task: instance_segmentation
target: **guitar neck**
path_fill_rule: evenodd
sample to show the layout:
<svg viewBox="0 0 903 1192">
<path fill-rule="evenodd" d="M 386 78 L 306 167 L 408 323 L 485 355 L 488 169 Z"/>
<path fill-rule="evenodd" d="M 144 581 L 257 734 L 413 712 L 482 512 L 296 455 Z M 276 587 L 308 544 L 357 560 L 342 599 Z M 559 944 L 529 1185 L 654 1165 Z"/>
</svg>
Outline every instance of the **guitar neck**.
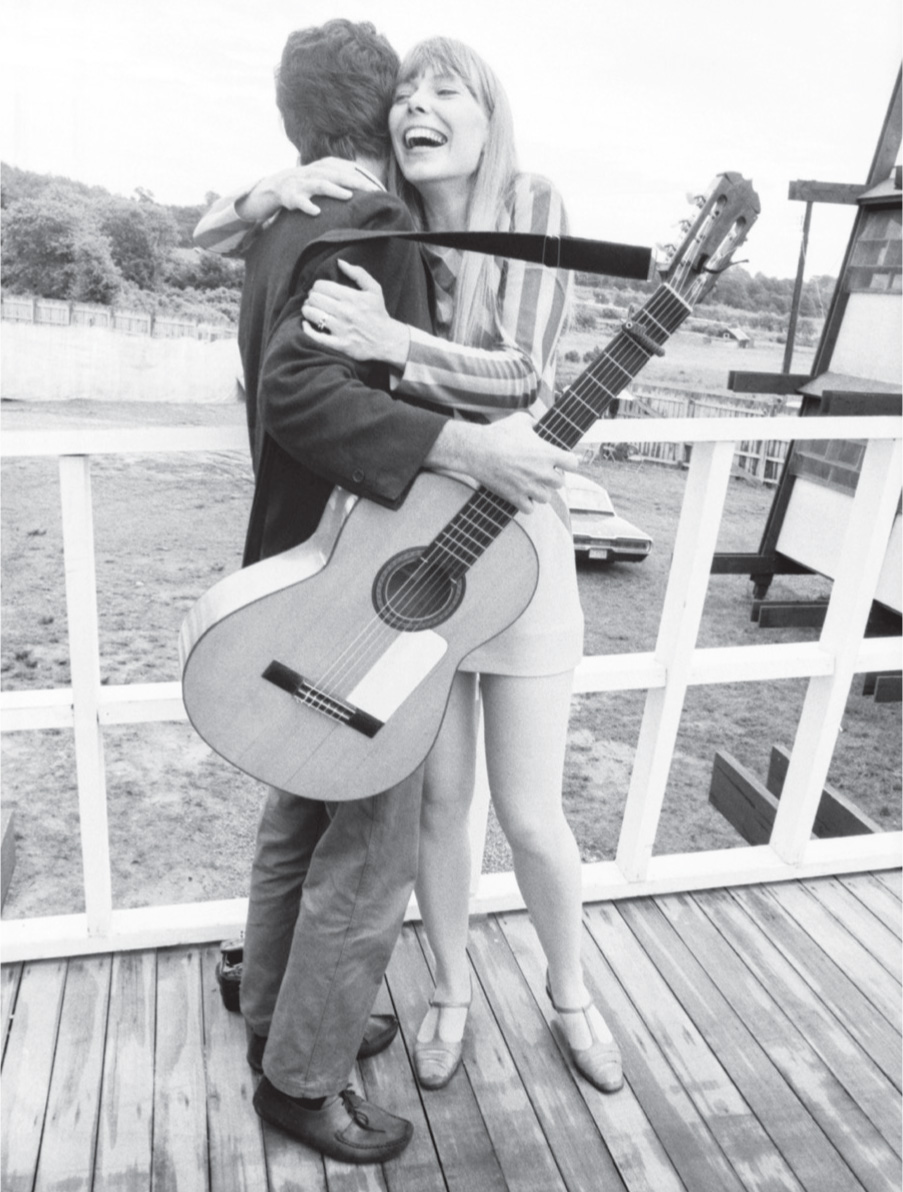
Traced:
<svg viewBox="0 0 903 1192">
<path fill-rule="evenodd" d="M 690 313 L 691 307 L 667 285 L 662 284 L 640 311 L 629 316 L 611 342 L 580 376 L 564 392 L 559 399 L 537 423 L 535 429 L 543 439 L 570 451 L 576 446 L 596 420 L 601 417 L 613 401 L 639 373 L 653 355 L 662 354 L 662 346 Z"/>
<path fill-rule="evenodd" d="M 662 284 L 639 311 L 629 316 L 611 342 L 535 424 L 534 430 L 543 439 L 567 450 L 573 449 L 593 424 L 643 368 L 652 355 L 662 354 L 662 346 L 686 318 L 693 308 L 667 284 Z M 484 486 L 479 488 L 435 539 L 425 553 L 425 558 L 456 577 L 464 574 L 516 515 L 517 507 Z"/>
</svg>

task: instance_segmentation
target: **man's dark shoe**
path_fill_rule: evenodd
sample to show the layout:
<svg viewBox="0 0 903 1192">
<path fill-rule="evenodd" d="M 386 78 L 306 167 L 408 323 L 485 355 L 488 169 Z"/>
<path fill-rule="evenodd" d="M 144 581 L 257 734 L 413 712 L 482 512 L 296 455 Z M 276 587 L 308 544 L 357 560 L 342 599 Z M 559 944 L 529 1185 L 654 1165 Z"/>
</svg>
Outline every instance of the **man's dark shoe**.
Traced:
<svg viewBox="0 0 903 1192">
<path fill-rule="evenodd" d="M 264 1076 L 253 1097 L 254 1109 L 262 1119 L 323 1154 L 341 1161 L 357 1164 L 375 1163 L 390 1160 L 402 1152 L 412 1137 L 413 1125 L 406 1120 L 391 1114 L 360 1097 L 349 1087 L 337 1095 L 326 1098 L 322 1108 L 315 1110 L 304 1108 L 297 1100 L 279 1091 Z"/>
<path fill-rule="evenodd" d="M 398 1031 L 398 1021 L 393 1015 L 371 1015 L 368 1021 L 363 1039 L 357 1054 L 357 1059 L 362 1060 L 378 1054 L 391 1043 Z M 247 1062 L 255 1072 L 262 1073 L 263 1056 L 267 1041 L 266 1036 L 261 1036 L 249 1030 L 248 1037 Z"/>
<path fill-rule="evenodd" d="M 362 1060 L 373 1056 L 386 1049 L 396 1036 L 399 1025 L 397 1018 L 392 1015 L 371 1015 L 366 1026 L 361 1044 L 357 1053 L 357 1059 Z"/>
</svg>

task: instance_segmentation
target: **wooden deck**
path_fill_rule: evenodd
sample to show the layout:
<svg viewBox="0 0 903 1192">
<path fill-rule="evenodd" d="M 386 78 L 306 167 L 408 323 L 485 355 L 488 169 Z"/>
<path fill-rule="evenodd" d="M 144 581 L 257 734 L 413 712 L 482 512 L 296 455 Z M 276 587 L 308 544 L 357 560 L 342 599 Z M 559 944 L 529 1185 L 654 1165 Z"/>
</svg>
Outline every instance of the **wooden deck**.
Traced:
<svg viewBox="0 0 903 1192">
<path fill-rule="evenodd" d="M 255 1081 L 245 1063 L 243 1023 L 222 1006 L 214 977 L 216 945 L 12 965 L 3 969 L 2 1190 L 297 1190 L 321 1192 L 353 1189 L 572 1192 L 739 1192 L 743 1189 L 777 1192 L 901 1192 L 901 872 L 897 871 L 592 905 L 585 908 L 587 980 L 623 1046 L 626 1086 L 618 1095 L 601 1096 L 571 1072 L 556 1042 L 537 942 L 524 913 L 474 919 L 471 948 L 475 995 L 462 1071 L 442 1093 L 419 1093 L 407 1055 L 431 986 L 420 928 L 405 927 L 381 995 L 400 1017 L 402 1034 L 385 1053 L 361 1065 L 356 1077 L 373 1099 L 415 1121 L 415 1138 L 403 1156 L 382 1168 L 353 1168 L 327 1161 L 258 1122 L 250 1103 Z"/>
</svg>

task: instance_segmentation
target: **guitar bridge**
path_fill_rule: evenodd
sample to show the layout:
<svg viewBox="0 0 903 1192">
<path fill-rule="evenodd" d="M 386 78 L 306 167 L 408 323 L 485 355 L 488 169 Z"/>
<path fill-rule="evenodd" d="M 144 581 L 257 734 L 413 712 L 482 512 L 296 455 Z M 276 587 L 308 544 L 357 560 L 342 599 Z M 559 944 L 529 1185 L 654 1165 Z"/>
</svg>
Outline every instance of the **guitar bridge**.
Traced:
<svg viewBox="0 0 903 1192">
<path fill-rule="evenodd" d="M 312 709 L 371 738 L 382 728 L 384 722 L 355 706 L 321 689 L 284 664 L 274 660 L 266 667 L 262 677 Z"/>
</svg>

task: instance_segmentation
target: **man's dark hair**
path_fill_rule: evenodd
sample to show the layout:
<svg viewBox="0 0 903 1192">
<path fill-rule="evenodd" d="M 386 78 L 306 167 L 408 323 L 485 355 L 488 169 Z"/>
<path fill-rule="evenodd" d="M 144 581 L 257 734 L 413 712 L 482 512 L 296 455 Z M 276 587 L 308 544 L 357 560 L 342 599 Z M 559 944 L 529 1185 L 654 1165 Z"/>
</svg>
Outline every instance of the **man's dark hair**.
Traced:
<svg viewBox="0 0 903 1192">
<path fill-rule="evenodd" d="M 288 38 L 276 75 L 277 102 L 287 134 L 305 163 L 327 155 L 350 159 L 359 156 L 386 158 L 392 150 L 387 123 L 399 66 L 399 58 L 388 42 L 369 22 L 355 23 L 345 19 L 333 19 L 319 26 L 293 32 Z"/>
</svg>

